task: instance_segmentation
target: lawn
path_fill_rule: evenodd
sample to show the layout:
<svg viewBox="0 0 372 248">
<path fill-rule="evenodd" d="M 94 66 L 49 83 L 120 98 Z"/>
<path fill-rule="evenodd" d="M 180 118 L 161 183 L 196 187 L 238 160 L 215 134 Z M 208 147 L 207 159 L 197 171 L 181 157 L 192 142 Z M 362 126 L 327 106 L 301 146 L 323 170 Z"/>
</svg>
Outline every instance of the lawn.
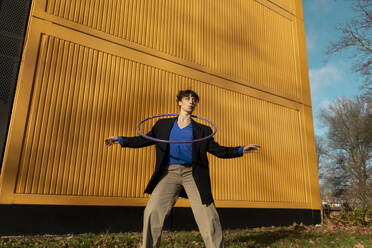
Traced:
<svg viewBox="0 0 372 248">
<path fill-rule="evenodd" d="M 264 247 L 287 247 L 341 247 L 364 248 L 368 247 L 372 248 L 372 227 L 338 227 L 326 225 L 310 226 L 305 226 L 295 224 L 289 227 L 272 227 L 236 230 L 224 230 L 225 246 L 230 248 L 251 247 L 255 247 L 259 248 Z M 0 237 L 0 247 L 88 247 L 139 247 L 141 238 L 141 233 L 111 233 L 97 234 L 87 233 L 87 234 L 56 236 L 52 235 L 30 236 Z M 168 248 L 180 247 L 184 248 L 189 247 L 205 247 L 199 233 L 195 231 L 187 232 L 174 232 L 164 231 L 160 247 L 170 247 Z"/>
</svg>

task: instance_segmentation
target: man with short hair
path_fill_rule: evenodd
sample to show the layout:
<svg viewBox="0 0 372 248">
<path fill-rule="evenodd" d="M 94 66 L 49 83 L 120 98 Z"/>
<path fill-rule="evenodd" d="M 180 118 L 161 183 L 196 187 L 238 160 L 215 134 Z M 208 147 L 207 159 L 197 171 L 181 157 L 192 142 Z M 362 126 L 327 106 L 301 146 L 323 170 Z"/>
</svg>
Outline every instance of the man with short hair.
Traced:
<svg viewBox="0 0 372 248">
<path fill-rule="evenodd" d="M 220 158 L 232 158 L 239 157 L 246 153 L 257 151 L 261 146 L 254 144 L 237 147 L 227 147 L 221 146 L 211 138 L 202 142 L 177 144 L 159 143 L 140 136 L 132 137 L 112 136 L 104 140 L 107 146 L 118 143 L 123 147 L 139 148 L 156 144 L 156 163 L 155 170 L 144 192 L 151 195 L 144 212 L 143 237 L 143 247 L 158 247 L 165 218 L 168 216 L 179 196 L 188 198 L 197 224 L 206 247 L 223 247 L 223 235 L 219 217 L 214 204 L 211 189 L 207 153 L 208 152 Z M 158 120 L 147 135 L 159 139 L 174 141 L 189 141 L 206 137 L 212 133 L 211 128 L 194 121 L 191 115 L 199 101 L 197 93 L 191 90 L 183 90 L 177 94 L 177 101 L 181 111 L 178 117 Z"/>
</svg>

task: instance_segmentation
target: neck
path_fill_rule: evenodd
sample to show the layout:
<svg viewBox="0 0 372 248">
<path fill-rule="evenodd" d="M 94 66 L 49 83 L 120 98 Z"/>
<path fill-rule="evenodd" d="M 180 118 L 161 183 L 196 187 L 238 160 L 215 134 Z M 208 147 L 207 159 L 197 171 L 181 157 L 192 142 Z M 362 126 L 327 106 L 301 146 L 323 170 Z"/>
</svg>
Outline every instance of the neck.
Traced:
<svg viewBox="0 0 372 248">
<path fill-rule="evenodd" d="M 187 112 L 181 110 L 181 111 L 178 118 L 179 120 L 185 122 L 189 122 L 191 119 L 191 113 L 187 113 Z"/>
</svg>

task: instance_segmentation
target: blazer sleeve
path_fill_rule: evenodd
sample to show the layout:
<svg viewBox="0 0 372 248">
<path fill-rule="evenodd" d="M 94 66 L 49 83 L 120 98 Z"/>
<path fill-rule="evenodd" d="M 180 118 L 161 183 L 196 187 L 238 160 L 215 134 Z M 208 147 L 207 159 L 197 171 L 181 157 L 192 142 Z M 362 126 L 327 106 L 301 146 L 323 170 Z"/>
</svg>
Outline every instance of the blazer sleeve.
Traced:
<svg viewBox="0 0 372 248">
<path fill-rule="evenodd" d="M 150 146 L 156 143 L 156 142 L 145 138 L 141 136 L 126 137 L 120 136 L 119 137 L 119 144 L 123 147 L 136 148 L 140 148 Z M 156 138 L 156 134 L 159 124 L 159 122 L 155 122 L 157 123 L 152 127 L 151 131 L 146 134 L 148 136 Z"/>
<path fill-rule="evenodd" d="M 219 145 L 214 139 L 213 137 L 209 139 L 208 138 L 207 148 L 207 152 L 208 152 L 220 158 L 234 158 L 243 156 L 243 154 L 239 152 L 239 150 L 240 146 L 234 147 L 228 147 Z M 208 135 L 212 133 L 212 131 L 208 126 Z"/>
</svg>

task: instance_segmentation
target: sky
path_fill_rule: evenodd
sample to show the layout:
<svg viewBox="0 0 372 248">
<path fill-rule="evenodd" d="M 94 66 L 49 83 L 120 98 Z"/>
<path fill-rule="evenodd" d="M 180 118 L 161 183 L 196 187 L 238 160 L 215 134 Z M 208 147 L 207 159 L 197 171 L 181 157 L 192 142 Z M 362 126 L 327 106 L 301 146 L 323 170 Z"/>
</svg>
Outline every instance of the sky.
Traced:
<svg viewBox="0 0 372 248">
<path fill-rule="evenodd" d="M 352 0 L 303 0 L 303 6 L 307 51 L 309 71 L 314 127 L 314 131 L 315 135 L 322 136 L 326 136 L 326 128 L 322 126 L 319 117 L 320 109 L 326 107 L 331 103 L 334 103 L 337 97 L 345 97 L 352 98 L 360 93 L 360 86 L 362 82 L 361 76 L 352 71 L 352 52 L 348 51 L 330 56 L 325 54 L 325 52 L 331 41 L 336 41 L 340 34 L 335 28 L 337 26 L 348 21 L 353 17 L 354 13 L 351 7 Z"/>
</svg>

